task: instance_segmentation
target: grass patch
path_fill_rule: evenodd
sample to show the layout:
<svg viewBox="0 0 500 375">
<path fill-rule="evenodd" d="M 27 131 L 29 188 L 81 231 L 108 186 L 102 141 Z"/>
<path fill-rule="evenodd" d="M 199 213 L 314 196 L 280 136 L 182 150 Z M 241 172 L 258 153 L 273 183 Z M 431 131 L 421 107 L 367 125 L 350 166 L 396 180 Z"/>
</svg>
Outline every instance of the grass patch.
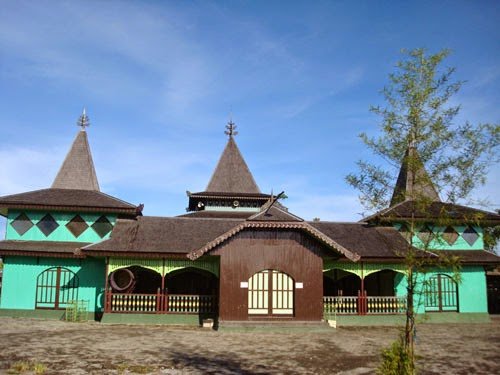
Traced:
<svg viewBox="0 0 500 375">
<path fill-rule="evenodd" d="M 8 374 L 21 374 L 29 372 L 33 373 L 37 375 L 41 375 L 45 374 L 47 370 L 47 366 L 44 364 L 39 362 L 23 361 L 18 361 L 13 363 L 7 371 Z"/>
</svg>

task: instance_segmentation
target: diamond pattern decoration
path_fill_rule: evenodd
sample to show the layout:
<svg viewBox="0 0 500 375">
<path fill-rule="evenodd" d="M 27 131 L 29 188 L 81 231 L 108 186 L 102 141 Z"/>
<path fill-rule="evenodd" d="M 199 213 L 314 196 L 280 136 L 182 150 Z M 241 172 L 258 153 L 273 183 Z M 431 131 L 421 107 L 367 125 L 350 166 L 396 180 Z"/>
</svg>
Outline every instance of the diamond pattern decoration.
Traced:
<svg viewBox="0 0 500 375">
<path fill-rule="evenodd" d="M 113 226 L 110 222 L 105 216 L 101 216 L 100 218 L 93 223 L 91 227 L 92 227 L 95 232 L 102 238 L 108 234 L 109 233 L 110 233 L 113 228 Z"/>
<path fill-rule="evenodd" d="M 419 232 L 418 234 L 418 238 L 426 245 L 434 238 L 434 235 L 432 231 L 429 226 L 425 225 Z"/>
<path fill-rule="evenodd" d="M 12 222 L 11 225 L 16 231 L 21 236 L 27 232 L 30 228 L 34 226 L 34 224 L 33 223 L 25 213 L 22 213 L 16 217 Z"/>
<path fill-rule="evenodd" d="M 472 246 L 477 240 L 479 238 L 479 234 L 470 226 L 469 225 L 463 233 L 462 232 L 462 237 L 468 244 Z"/>
<path fill-rule="evenodd" d="M 79 237 L 89 226 L 82 218 L 80 215 L 75 215 L 66 225 L 67 229 L 76 237 Z"/>
<path fill-rule="evenodd" d="M 46 214 L 36 225 L 45 236 L 49 236 L 59 225 L 56 221 L 50 214 Z"/>
<path fill-rule="evenodd" d="M 459 236 L 459 234 L 452 226 L 448 226 L 445 230 L 442 235 L 442 237 L 449 245 L 453 245 L 455 243 Z"/>
<path fill-rule="evenodd" d="M 411 238 L 411 232 L 406 224 L 402 224 L 400 228 L 399 229 L 400 234 L 409 242 L 410 242 Z"/>
</svg>

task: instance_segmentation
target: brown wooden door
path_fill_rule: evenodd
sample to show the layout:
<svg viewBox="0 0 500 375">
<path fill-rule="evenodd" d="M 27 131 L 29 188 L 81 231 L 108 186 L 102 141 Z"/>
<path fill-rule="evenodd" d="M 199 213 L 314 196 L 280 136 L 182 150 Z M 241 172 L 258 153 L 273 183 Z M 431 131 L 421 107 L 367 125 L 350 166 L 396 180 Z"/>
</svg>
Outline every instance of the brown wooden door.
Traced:
<svg viewBox="0 0 500 375">
<path fill-rule="evenodd" d="M 248 282 L 248 312 L 249 316 L 293 316 L 294 312 L 294 283 L 292 278 L 287 274 L 274 270 L 264 270 L 253 275 Z"/>
<path fill-rule="evenodd" d="M 69 301 L 77 300 L 78 296 L 78 288 L 79 284 L 77 275 L 68 269 L 60 267 L 55 267 L 46 270 L 37 276 L 36 297 L 35 309 L 65 309 Z"/>
</svg>

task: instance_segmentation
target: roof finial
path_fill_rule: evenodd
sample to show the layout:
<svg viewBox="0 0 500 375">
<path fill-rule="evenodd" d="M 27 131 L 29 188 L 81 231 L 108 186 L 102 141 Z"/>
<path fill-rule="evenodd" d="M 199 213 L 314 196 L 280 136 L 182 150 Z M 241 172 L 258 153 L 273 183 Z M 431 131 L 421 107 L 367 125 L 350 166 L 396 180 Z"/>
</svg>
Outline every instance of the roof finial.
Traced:
<svg viewBox="0 0 500 375">
<path fill-rule="evenodd" d="M 86 114 L 86 109 L 84 106 L 82 114 L 78 119 L 77 124 L 78 127 L 79 125 L 82 129 L 82 131 L 85 131 L 85 128 L 89 126 L 90 126 L 90 124 L 88 116 Z"/>
<path fill-rule="evenodd" d="M 235 130 L 237 127 L 233 121 L 232 122 L 232 118 L 231 118 L 226 126 L 226 129 L 225 134 L 229 136 L 231 139 L 234 135 L 235 136 L 239 133 Z"/>
</svg>

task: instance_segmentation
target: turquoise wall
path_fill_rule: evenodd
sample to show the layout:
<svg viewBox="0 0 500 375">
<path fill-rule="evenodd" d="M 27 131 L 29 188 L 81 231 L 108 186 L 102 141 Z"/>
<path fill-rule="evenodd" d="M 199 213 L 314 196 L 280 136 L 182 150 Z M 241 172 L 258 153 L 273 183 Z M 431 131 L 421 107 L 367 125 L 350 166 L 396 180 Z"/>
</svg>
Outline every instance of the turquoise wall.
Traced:
<svg viewBox="0 0 500 375">
<path fill-rule="evenodd" d="M 24 240 L 47 241 L 91 242 L 98 242 L 109 238 L 110 234 L 105 235 L 102 239 L 92 228 L 91 225 L 103 215 L 96 213 L 57 212 L 29 211 L 9 210 L 7 219 L 6 240 Z M 71 219 L 77 214 L 81 216 L 89 226 L 86 230 L 77 237 L 70 232 L 66 226 Z M 12 226 L 12 222 L 22 213 L 25 213 L 34 224 L 28 231 L 21 236 Z M 59 225 L 54 231 L 47 236 L 36 226 L 37 222 L 44 217 L 49 212 Z M 107 214 L 106 217 L 113 226 L 116 221 L 116 214 Z"/>
<path fill-rule="evenodd" d="M 485 272 L 482 266 L 463 266 L 460 270 L 460 280 L 458 283 L 458 308 L 460 313 L 487 313 L 487 294 L 486 277 Z M 429 280 L 430 278 L 439 274 L 443 274 L 451 277 L 455 277 L 452 271 L 444 269 L 435 269 L 425 274 L 419 274 L 417 288 L 415 295 L 415 304 L 417 313 L 425 313 L 425 297 L 423 291 L 425 287 L 425 280 Z"/>
<path fill-rule="evenodd" d="M 459 285 L 459 306 L 460 312 L 488 312 L 487 305 L 487 293 L 486 276 L 483 267 L 479 266 L 465 266 L 461 268 L 461 282 Z"/>
<path fill-rule="evenodd" d="M 397 272 L 395 276 L 394 283 L 394 288 L 395 296 L 406 296 L 407 294 L 407 282 L 406 277 L 404 274 Z"/>
<path fill-rule="evenodd" d="M 88 301 L 89 305 L 89 311 L 102 311 L 102 293 L 104 289 L 105 277 L 105 264 L 104 259 L 89 258 L 81 259 L 23 257 L 19 256 L 5 256 L 4 261 L 4 268 L 0 308 L 5 309 L 24 309 L 31 310 L 35 309 L 36 287 L 36 283 L 38 275 L 47 269 L 58 266 L 67 268 L 78 275 L 79 280 L 78 299 Z"/>
<path fill-rule="evenodd" d="M 484 248 L 483 231 L 481 227 L 477 226 L 471 226 L 478 234 L 478 238 L 471 246 L 462 236 L 463 233 L 469 226 L 459 225 L 455 225 L 451 226 L 459 235 L 455 242 L 451 245 L 439 236 L 445 231 L 446 227 L 436 226 L 429 225 L 436 237 L 437 238 L 432 240 L 427 244 L 427 249 L 456 250 L 483 250 Z M 426 244 L 418 237 L 418 230 L 424 227 L 422 226 L 416 228 L 412 241 L 413 246 L 422 249 L 426 248 Z M 403 223 L 398 223 L 393 226 L 399 230 Z"/>
</svg>

